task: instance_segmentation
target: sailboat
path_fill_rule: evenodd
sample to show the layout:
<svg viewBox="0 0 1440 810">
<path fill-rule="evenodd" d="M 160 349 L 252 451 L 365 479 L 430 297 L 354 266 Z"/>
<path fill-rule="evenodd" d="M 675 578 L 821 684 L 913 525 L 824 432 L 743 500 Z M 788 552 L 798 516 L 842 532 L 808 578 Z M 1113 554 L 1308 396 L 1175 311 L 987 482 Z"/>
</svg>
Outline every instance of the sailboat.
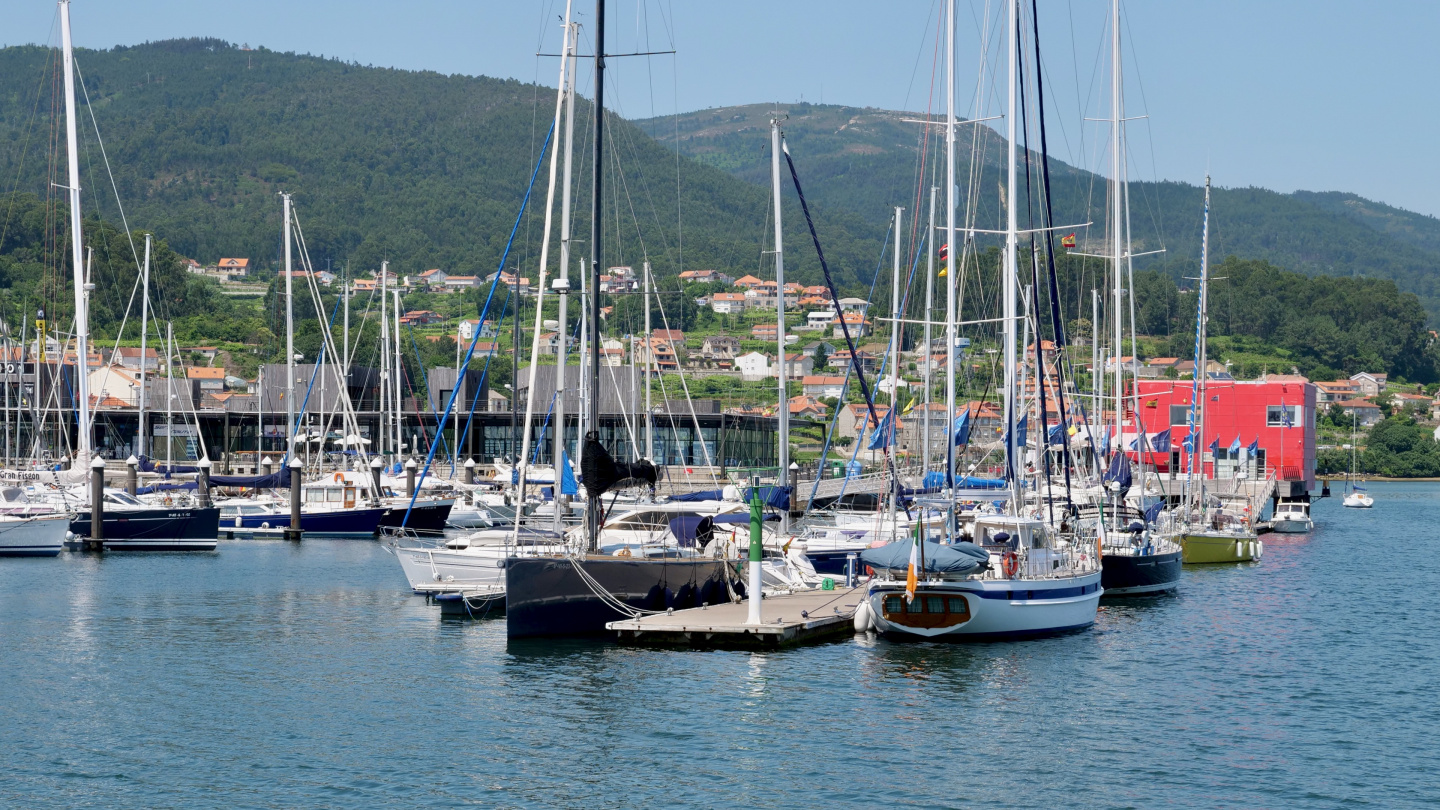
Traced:
<svg viewBox="0 0 1440 810">
<path fill-rule="evenodd" d="M 1206 330 L 1208 319 L 1208 233 L 1211 183 L 1207 175 L 1205 186 L 1201 268 L 1200 272 L 1197 311 L 1195 377 L 1191 406 L 1190 465 L 1187 479 L 1194 478 L 1193 501 L 1188 498 L 1179 521 L 1179 536 L 1185 564 L 1248 562 L 1259 560 L 1263 552 L 1263 545 L 1248 520 L 1228 513 L 1218 506 L 1212 506 L 1207 499 L 1203 455 L 1204 451 L 1207 347 Z"/>
<path fill-rule="evenodd" d="M 78 129 L 69 0 L 59 0 L 63 52 L 68 174 L 68 186 L 76 331 L 75 336 L 78 439 L 76 453 L 67 477 L 71 484 L 83 484 L 88 490 L 92 458 L 91 416 L 87 362 L 89 347 L 88 296 L 85 272 L 78 152 Z M 214 550 L 217 542 L 219 510 L 208 506 L 153 507 L 142 503 L 122 491 L 106 489 L 102 494 L 104 514 L 99 533 L 104 550 Z M 85 508 L 73 515 L 68 530 L 76 537 L 93 538 L 92 512 Z"/>
<path fill-rule="evenodd" d="M 863 551 L 860 560 L 876 571 L 855 620 L 856 627 L 898 637 L 973 640 L 1038 636 L 1088 628 L 1094 621 L 1102 589 L 1098 548 L 1061 535 L 1040 519 L 1022 515 L 1021 472 L 1018 453 L 1024 452 L 1016 433 L 1017 373 L 1016 340 L 1019 234 L 1017 196 L 1017 140 L 1020 31 L 1018 5 L 1011 1 L 1008 5 L 1008 143 L 1007 220 L 1003 258 L 1003 330 L 1006 481 L 1010 489 L 1006 513 L 975 517 L 970 543 L 954 535 L 948 545 L 928 542 L 918 530 L 914 537 Z M 947 95 L 953 98 L 954 2 L 947 2 Z M 955 127 L 954 106 L 947 106 L 947 126 Z M 947 150 L 947 161 L 953 161 L 953 146 Z"/>
<path fill-rule="evenodd" d="M 653 611 L 688 608 L 729 600 L 734 576 L 728 561 L 710 556 L 633 555 L 627 548 L 612 554 L 602 554 L 602 496 L 628 482 L 656 482 L 655 467 L 646 459 L 632 464 L 615 462 L 599 438 L 599 403 L 601 356 L 600 278 L 604 259 L 602 247 L 604 141 L 604 93 L 605 2 L 597 0 L 595 16 L 595 97 L 593 105 L 592 216 L 588 331 L 589 368 L 588 433 L 584 439 L 581 467 L 588 505 L 581 547 L 560 555 L 514 556 L 505 561 L 507 635 L 511 638 L 603 634 L 607 623 Z M 561 110 L 557 99 L 557 120 Z"/>
<path fill-rule="evenodd" d="M 1122 479 L 1127 490 L 1129 486 L 1128 460 L 1121 449 L 1116 451 L 1112 472 L 1103 479 L 1119 492 L 1108 510 L 1102 506 L 1096 520 L 1097 529 L 1103 529 L 1107 511 L 1113 517 L 1108 532 L 1098 531 L 1097 541 L 1101 544 L 1102 582 L 1106 596 L 1144 596 L 1170 592 L 1178 587 L 1182 571 L 1182 549 L 1167 533 L 1152 531 L 1147 525 L 1143 504 L 1137 509 L 1124 509 L 1125 491 L 1119 488 Z M 1111 8 L 1112 94 L 1111 125 L 1111 241 L 1114 278 L 1115 402 L 1118 436 L 1120 415 L 1124 413 L 1124 374 L 1118 359 L 1123 356 L 1125 281 L 1133 259 L 1127 225 L 1130 215 L 1121 206 L 1128 206 L 1128 175 L 1122 136 L 1125 119 L 1123 104 L 1123 76 L 1121 56 L 1119 0 L 1114 0 Z M 1144 440 L 1137 444 L 1142 490 L 1145 464 Z M 1143 436 L 1138 407 L 1134 407 L 1137 436 Z M 1132 344 L 1136 324 L 1131 320 Z"/>
<path fill-rule="evenodd" d="M 1349 508 L 1373 508 L 1374 498 L 1362 487 L 1355 482 L 1358 450 L 1357 439 L 1358 417 L 1352 412 L 1352 440 L 1351 444 L 1352 456 L 1351 468 L 1346 483 L 1346 493 L 1342 502 L 1343 506 Z"/>
</svg>

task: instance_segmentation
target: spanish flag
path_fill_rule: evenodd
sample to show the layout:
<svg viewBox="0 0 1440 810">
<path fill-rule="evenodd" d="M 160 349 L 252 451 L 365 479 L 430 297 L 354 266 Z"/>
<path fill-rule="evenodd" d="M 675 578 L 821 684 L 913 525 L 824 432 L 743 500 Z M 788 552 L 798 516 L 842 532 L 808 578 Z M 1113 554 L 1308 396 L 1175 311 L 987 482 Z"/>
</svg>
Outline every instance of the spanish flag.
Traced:
<svg viewBox="0 0 1440 810">
<path fill-rule="evenodd" d="M 1077 245 L 1076 233 L 1072 233 L 1061 238 L 1061 246 L 1064 248 L 1075 248 Z"/>
<path fill-rule="evenodd" d="M 1153 399 L 1151 400 L 1147 400 L 1144 407 L 1148 408 L 1153 409 L 1158 407 L 1158 399 Z"/>
</svg>

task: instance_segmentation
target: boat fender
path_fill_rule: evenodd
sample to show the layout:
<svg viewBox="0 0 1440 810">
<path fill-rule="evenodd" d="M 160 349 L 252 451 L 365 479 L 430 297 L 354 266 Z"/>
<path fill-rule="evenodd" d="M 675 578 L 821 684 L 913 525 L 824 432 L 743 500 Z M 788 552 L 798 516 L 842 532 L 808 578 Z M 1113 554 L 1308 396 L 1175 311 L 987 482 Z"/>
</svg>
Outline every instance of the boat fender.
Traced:
<svg viewBox="0 0 1440 810">
<path fill-rule="evenodd" d="M 1013 579 L 1019 571 L 1019 555 L 1013 551 L 1007 551 L 1002 557 L 1002 570 L 1005 578 L 1009 579 Z"/>
<path fill-rule="evenodd" d="M 853 618 L 854 629 L 858 632 L 869 632 L 873 627 L 873 614 L 868 600 L 862 600 L 857 608 Z"/>
<path fill-rule="evenodd" d="M 1258 561 L 1262 557 L 1264 546 L 1263 541 L 1256 539 L 1255 543 L 1254 560 Z"/>
</svg>

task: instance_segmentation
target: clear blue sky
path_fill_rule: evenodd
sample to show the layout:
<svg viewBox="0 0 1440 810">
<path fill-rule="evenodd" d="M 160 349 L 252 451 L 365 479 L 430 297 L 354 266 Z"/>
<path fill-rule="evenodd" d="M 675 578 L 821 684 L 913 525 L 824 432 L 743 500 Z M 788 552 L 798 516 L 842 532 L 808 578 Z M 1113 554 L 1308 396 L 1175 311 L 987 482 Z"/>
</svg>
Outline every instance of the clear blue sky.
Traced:
<svg viewBox="0 0 1440 810">
<path fill-rule="evenodd" d="M 1185 3 L 1132 1 L 1125 6 L 1128 111 L 1151 116 L 1132 128 L 1132 177 L 1200 181 L 1208 167 L 1218 185 L 1346 191 L 1432 215 L 1440 214 L 1440 161 L 1432 155 L 1431 135 L 1440 123 L 1433 87 L 1440 74 L 1440 2 L 1316 0 L 1215 0 Z M 621 112 L 633 118 L 738 103 L 806 100 L 874 107 L 923 109 L 927 104 L 938 3 L 843 0 L 727 0 L 723 2 L 612 0 L 607 8 L 610 52 L 678 49 L 678 55 L 615 60 L 612 96 Z M 557 63 L 534 53 L 558 50 L 560 2 L 316 0 L 75 0 L 73 9 L 76 43 L 93 48 L 186 36 L 204 36 L 385 66 L 556 82 Z M 1048 107 L 1059 157 L 1104 172 L 1105 162 L 1080 154 L 1080 131 L 1092 146 L 1106 135 L 1082 117 L 1106 115 L 1104 26 L 1109 0 L 1041 0 L 1042 38 L 1054 104 Z M 46 0 L 0 0 L 4 44 L 56 41 L 54 4 Z M 960 110 L 968 111 L 980 45 L 976 24 L 985 2 L 960 1 Z M 583 23 L 591 22 L 593 1 L 576 4 Z"/>
</svg>

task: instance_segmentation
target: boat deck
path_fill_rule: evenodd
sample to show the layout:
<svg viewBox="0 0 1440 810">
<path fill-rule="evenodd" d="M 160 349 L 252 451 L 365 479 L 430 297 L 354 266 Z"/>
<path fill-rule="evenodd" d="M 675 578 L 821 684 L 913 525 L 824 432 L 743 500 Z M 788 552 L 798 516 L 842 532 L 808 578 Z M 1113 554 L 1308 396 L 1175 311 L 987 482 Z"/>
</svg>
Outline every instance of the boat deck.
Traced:
<svg viewBox="0 0 1440 810">
<path fill-rule="evenodd" d="M 771 648 L 814 642 L 853 633 L 853 616 L 865 593 L 865 586 L 848 589 L 820 590 L 772 597 L 762 600 L 762 625 L 747 624 L 749 607 L 746 601 L 677 611 L 606 623 L 607 629 L 615 631 L 621 643 L 672 646 L 706 647 Z"/>
</svg>

